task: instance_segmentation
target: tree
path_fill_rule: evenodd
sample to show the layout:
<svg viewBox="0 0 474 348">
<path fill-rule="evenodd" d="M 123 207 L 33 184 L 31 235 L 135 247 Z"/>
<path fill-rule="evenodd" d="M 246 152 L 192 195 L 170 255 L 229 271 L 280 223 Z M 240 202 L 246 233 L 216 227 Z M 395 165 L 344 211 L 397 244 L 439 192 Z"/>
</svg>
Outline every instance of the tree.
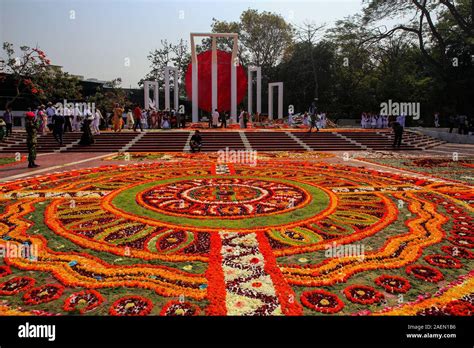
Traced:
<svg viewBox="0 0 474 348">
<path fill-rule="evenodd" d="M 241 23 L 233 21 L 232 22 L 220 21 L 213 17 L 213 21 L 211 25 L 211 33 L 234 33 L 238 34 L 240 39 L 241 27 Z M 220 37 L 216 39 L 216 45 L 218 50 L 229 51 L 233 51 L 233 38 Z M 238 48 L 237 55 L 241 64 L 246 65 L 248 64 L 248 52 L 247 48 L 243 45 L 241 39 L 238 43 Z M 201 44 L 196 46 L 198 53 L 208 50 L 212 49 L 212 40 L 209 36 L 203 39 Z"/>
<path fill-rule="evenodd" d="M 150 52 L 148 58 L 151 63 L 150 66 L 150 71 L 139 83 L 139 85 L 143 85 L 143 81 L 158 81 L 160 88 L 164 85 L 164 71 L 166 66 L 173 66 L 178 68 L 179 83 L 180 87 L 179 92 L 181 96 L 184 92 L 183 82 L 187 67 L 191 60 L 190 53 L 187 42 L 182 39 L 175 44 L 170 43 L 166 40 L 161 40 L 161 47 Z M 172 82 L 175 76 L 171 76 L 171 80 Z"/>
<path fill-rule="evenodd" d="M 13 80 L 15 91 L 15 95 L 7 102 L 6 107 L 10 106 L 19 98 L 30 94 L 37 95 L 41 97 L 44 93 L 43 86 L 39 77 L 45 73 L 50 64 L 50 60 L 46 56 L 44 52 L 38 48 L 31 48 L 27 46 L 21 46 L 20 49 L 21 53 L 18 57 L 15 53 L 14 45 L 5 41 L 3 44 L 3 49 L 6 54 L 6 59 L 1 59 L 0 64 L 1 72 L 4 79 L 8 76 Z"/>
<path fill-rule="evenodd" d="M 309 54 L 309 58 L 311 63 L 311 74 L 313 78 L 314 88 L 314 97 L 317 101 L 319 98 L 319 83 L 317 69 L 318 62 L 316 61 L 313 48 L 318 41 L 323 28 L 326 26 L 324 25 L 318 25 L 314 23 L 309 22 L 305 22 L 302 26 L 297 26 L 296 36 L 299 42 L 308 47 Z"/>
<path fill-rule="evenodd" d="M 39 100 L 43 102 L 50 101 L 60 102 L 65 99 L 68 100 L 77 100 L 82 98 L 82 88 L 77 77 L 71 75 L 58 69 L 49 70 L 39 75 L 38 79 L 38 84 L 42 85 L 43 94 L 39 95 Z"/>
<path fill-rule="evenodd" d="M 63 99 L 77 99 L 81 98 L 81 89 L 78 79 L 64 72 L 58 67 L 52 66 L 50 61 L 44 52 L 38 48 L 32 48 L 25 46 L 20 47 L 21 54 L 17 57 L 12 43 L 4 42 L 3 47 L 6 54 L 6 58 L 0 62 L 1 70 L 4 78 L 8 78 L 13 82 L 15 93 L 10 100 L 7 101 L 6 107 L 11 106 L 18 99 L 32 95 L 36 101 L 43 103 L 50 100 L 59 101 Z"/>
<path fill-rule="evenodd" d="M 240 15 L 241 29 L 239 38 L 249 52 L 249 63 L 254 65 L 261 66 L 263 70 L 275 67 L 281 60 L 285 51 L 290 48 L 293 42 L 294 31 L 292 27 L 281 15 L 265 11 L 261 13 L 253 9 L 248 9 Z"/>
<path fill-rule="evenodd" d="M 406 33 L 406 39 L 415 43 L 432 71 L 430 73 L 434 78 L 434 83 L 443 84 L 445 93 L 441 96 L 444 104 L 455 104 L 458 109 L 472 108 L 472 89 L 473 67 L 471 57 L 474 52 L 474 6 L 472 0 L 442 0 L 438 1 L 418 0 L 403 1 L 371 0 L 365 9 L 362 24 L 371 26 L 371 34 L 362 40 L 360 44 L 370 44 L 392 38 L 401 33 Z M 396 18 L 395 24 L 390 28 L 377 25 L 380 21 L 387 18 Z"/>
<path fill-rule="evenodd" d="M 121 78 L 116 78 L 97 88 L 95 95 L 87 97 L 87 102 L 94 103 L 96 108 L 100 109 L 102 112 L 111 111 L 115 106 L 115 104 L 119 104 L 123 107 L 130 107 L 131 103 L 128 99 L 127 95 L 121 87 L 122 82 Z"/>
</svg>

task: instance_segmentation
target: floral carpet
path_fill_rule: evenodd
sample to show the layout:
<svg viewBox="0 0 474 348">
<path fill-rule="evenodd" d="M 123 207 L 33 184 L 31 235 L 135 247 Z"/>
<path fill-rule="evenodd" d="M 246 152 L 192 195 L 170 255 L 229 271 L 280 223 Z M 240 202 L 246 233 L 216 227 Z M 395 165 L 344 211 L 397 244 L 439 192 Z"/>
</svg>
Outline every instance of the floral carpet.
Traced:
<svg viewBox="0 0 474 348">
<path fill-rule="evenodd" d="M 123 152 L 102 158 L 105 161 L 130 161 L 134 162 L 147 161 L 153 161 L 157 160 L 164 161 L 180 161 L 184 159 L 191 160 L 212 160 L 217 161 L 220 155 L 216 152 L 183 153 L 185 152 Z M 271 159 L 278 160 L 286 160 L 290 159 L 295 160 L 318 160 L 336 157 L 336 155 L 327 152 L 303 151 L 269 151 L 267 152 L 257 151 L 257 160 L 267 160 Z"/>
<path fill-rule="evenodd" d="M 474 195 L 471 185 L 426 179 L 319 161 L 260 159 L 257 166 L 238 164 L 219 164 L 210 156 L 187 158 L 181 155 L 180 161 L 141 162 L 56 173 L 5 183 L 0 186 L 0 285 L 0 315 L 155 315 L 178 316 L 211 315 L 474 315 L 473 211 Z"/>
<path fill-rule="evenodd" d="M 371 158 L 360 158 L 369 162 L 381 164 L 385 166 L 402 169 L 444 179 L 457 181 L 469 184 L 474 184 L 474 158 L 455 158 L 454 161 L 452 157 L 435 157 L 432 156 L 428 157 L 419 157 L 391 158 L 387 157 Z"/>
</svg>

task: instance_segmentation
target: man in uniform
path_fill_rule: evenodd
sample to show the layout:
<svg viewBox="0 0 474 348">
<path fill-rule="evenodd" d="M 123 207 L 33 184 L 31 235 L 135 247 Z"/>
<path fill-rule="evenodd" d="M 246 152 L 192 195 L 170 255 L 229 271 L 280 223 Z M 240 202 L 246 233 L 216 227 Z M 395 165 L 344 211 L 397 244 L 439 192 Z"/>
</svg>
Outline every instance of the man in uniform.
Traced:
<svg viewBox="0 0 474 348">
<path fill-rule="evenodd" d="M 28 159 L 28 168 L 34 168 L 40 166 L 36 164 L 35 165 L 36 155 L 37 138 L 37 134 L 39 127 L 39 122 L 36 120 L 35 113 L 29 110 L 26 114 L 26 122 L 25 127 L 27 135 L 27 140 L 28 154 L 29 152 Z"/>
</svg>

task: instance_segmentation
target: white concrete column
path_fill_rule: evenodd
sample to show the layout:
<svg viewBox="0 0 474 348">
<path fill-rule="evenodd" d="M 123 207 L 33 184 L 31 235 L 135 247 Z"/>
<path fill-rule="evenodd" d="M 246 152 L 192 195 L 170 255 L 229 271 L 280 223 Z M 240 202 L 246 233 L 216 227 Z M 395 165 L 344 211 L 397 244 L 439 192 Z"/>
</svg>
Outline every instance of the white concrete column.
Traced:
<svg viewBox="0 0 474 348">
<path fill-rule="evenodd" d="M 238 51 L 238 38 L 236 34 L 233 38 L 233 46 L 231 64 L 231 110 L 230 114 L 231 118 L 231 123 L 237 123 L 237 67 L 239 63 L 237 55 Z"/>
<path fill-rule="evenodd" d="M 261 67 L 249 67 L 248 72 L 248 111 L 251 115 L 253 112 L 253 93 L 252 76 L 252 72 L 256 72 L 256 89 L 257 87 L 256 96 L 257 99 L 256 104 L 257 111 L 260 115 L 261 111 Z"/>
<path fill-rule="evenodd" d="M 144 108 L 147 109 L 149 105 L 149 95 L 150 81 L 144 81 Z"/>
<path fill-rule="evenodd" d="M 261 106 L 261 100 L 262 88 L 261 84 L 262 80 L 261 67 L 258 67 L 257 70 L 257 105 L 256 105 L 258 114 L 259 113 L 260 115 L 262 111 Z"/>
<path fill-rule="evenodd" d="M 278 89 L 278 118 L 281 119 L 283 118 L 283 82 L 275 82 L 273 83 L 269 83 L 268 88 L 268 111 L 269 119 L 273 119 L 273 87 L 277 87 Z"/>
<path fill-rule="evenodd" d="M 268 96 L 268 116 L 269 120 L 273 120 L 273 87 L 269 85 Z"/>
<path fill-rule="evenodd" d="M 283 81 L 280 86 L 278 88 L 278 117 L 279 119 L 283 119 Z"/>
<path fill-rule="evenodd" d="M 159 91 L 158 82 L 156 82 L 154 86 L 154 94 L 155 104 L 156 110 L 159 110 Z"/>
<path fill-rule="evenodd" d="M 177 68 L 175 68 L 174 73 L 175 71 L 174 84 L 174 107 L 175 111 L 178 111 L 179 109 L 179 72 Z"/>
<path fill-rule="evenodd" d="M 165 109 L 168 110 L 170 109 L 170 75 L 169 73 L 170 71 L 167 66 L 165 69 Z"/>
<path fill-rule="evenodd" d="M 155 107 L 158 111 L 159 107 L 159 89 L 158 82 L 156 81 L 144 81 L 144 105 L 145 109 L 147 109 L 151 106 Z M 153 100 L 150 100 L 150 88 L 154 89 L 153 90 Z"/>
<path fill-rule="evenodd" d="M 173 72 L 174 80 L 173 84 L 174 92 L 174 98 L 173 109 L 177 110 L 179 107 L 178 102 L 179 104 L 179 83 L 178 79 L 179 73 L 177 68 L 173 67 L 165 67 L 165 109 L 167 109 L 171 110 L 170 91 L 170 72 Z"/>
</svg>

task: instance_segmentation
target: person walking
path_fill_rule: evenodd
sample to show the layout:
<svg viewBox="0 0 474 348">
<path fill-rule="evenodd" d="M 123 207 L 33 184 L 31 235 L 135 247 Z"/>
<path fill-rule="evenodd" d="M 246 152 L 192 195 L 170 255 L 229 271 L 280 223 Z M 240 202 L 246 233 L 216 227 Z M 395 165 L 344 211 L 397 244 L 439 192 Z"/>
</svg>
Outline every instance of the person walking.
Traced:
<svg viewBox="0 0 474 348">
<path fill-rule="evenodd" d="M 5 137 L 7 137 L 12 134 L 13 120 L 13 116 L 11 107 L 7 107 L 5 112 L 3 116 L 3 119 L 5 123 Z"/>
<path fill-rule="evenodd" d="M 226 111 L 221 117 L 220 122 L 221 120 L 221 128 L 227 128 L 227 122 L 228 114 Z"/>
<path fill-rule="evenodd" d="M 103 117 L 99 109 L 95 109 L 94 115 L 94 119 L 92 123 L 92 130 L 94 135 L 100 135 L 100 126 L 101 122 L 103 119 Z"/>
<path fill-rule="evenodd" d="M 440 116 L 439 112 L 436 112 L 434 115 L 434 122 L 435 128 L 439 128 L 440 126 L 440 120 L 439 116 Z"/>
<path fill-rule="evenodd" d="M 112 119 L 113 127 L 114 132 L 121 132 L 122 128 L 123 121 L 122 116 L 124 110 L 120 106 L 117 102 L 113 111 L 113 115 Z"/>
<path fill-rule="evenodd" d="M 242 108 L 240 113 L 238 121 L 239 121 L 240 128 L 243 129 L 244 127 L 244 122 L 245 112 Z"/>
<path fill-rule="evenodd" d="M 132 112 L 129 108 L 127 108 L 126 113 L 126 128 L 130 130 L 136 128 L 134 127 L 135 123 L 134 116 Z"/>
<path fill-rule="evenodd" d="M 213 128 L 217 128 L 218 127 L 218 123 L 219 121 L 220 115 L 217 109 L 216 108 L 212 114 L 212 126 Z"/>
<path fill-rule="evenodd" d="M 139 127 L 141 132 L 143 132 L 142 119 L 142 111 L 138 105 L 133 109 L 134 124 L 133 128 L 134 132 L 137 132 L 137 127 Z"/>
<path fill-rule="evenodd" d="M 94 144 L 95 142 L 90 126 L 94 118 L 94 116 L 90 113 L 86 113 L 83 121 L 83 125 L 82 127 L 83 133 L 80 140 L 79 144 L 83 146 L 88 146 Z"/>
<path fill-rule="evenodd" d="M 6 124 L 3 118 L 0 118 L 0 142 L 2 142 L 5 137 L 6 131 Z"/>
<path fill-rule="evenodd" d="M 398 122 L 394 122 L 392 125 L 392 126 L 394 133 L 394 142 L 392 146 L 393 148 L 397 148 L 399 149 L 401 145 L 404 129 L 404 127 Z"/>
<path fill-rule="evenodd" d="M 311 114 L 309 115 L 310 123 L 310 128 L 308 132 L 310 135 L 311 133 L 313 128 L 316 128 L 318 133 L 319 131 L 318 123 L 319 121 L 319 117 L 315 114 Z"/>
<path fill-rule="evenodd" d="M 176 119 L 176 126 L 177 128 L 181 128 L 181 115 L 178 111 L 174 111 Z"/>
<path fill-rule="evenodd" d="M 151 121 L 151 118 L 149 114 L 145 112 L 141 112 L 141 119 L 140 119 L 142 130 L 145 129 L 149 129 L 149 118 Z"/>
<path fill-rule="evenodd" d="M 71 124 L 72 110 L 67 106 L 65 106 L 63 110 L 64 120 L 65 118 L 64 129 L 64 133 L 68 132 L 72 132 L 72 122 Z"/>
<path fill-rule="evenodd" d="M 46 111 L 45 111 L 47 119 L 47 127 L 49 131 L 53 131 L 53 117 L 54 117 L 56 113 L 56 109 L 53 106 L 52 102 L 48 102 L 47 105 Z"/>
<path fill-rule="evenodd" d="M 184 112 L 179 112 L 180 116 L 181 124 L 181 128 L 184 128 L 182 129 L 186 128 L 186 116 Z"/>
<path fill-rule="evenodd" d="M 449 133 L 453 133 L 452 132 L 455 127 L 456 123 L 456 117 L 454 115 L 450 115 L 449 118 L 448 124 L 449 128 Z"/>
<path fill-rule="evenodd" d="M 35 114 L 36 119 L 39 124 L 39 128 L 38 131 L 44 135 L 48 132 L 46 130 L 47 128 L 46 126 L 47 122 L 47 117 L 44 111 L 44 105 L 40 105 L 36 111 L 36 116 Z"/>
<path fill-rule="evenodd" d="M 78 104 L 75 104 L 75 105 L 72 111 L 72 128 L 74 132 L 77 132 L 81 130 L 81 126 L 82 120 L 83 115 L 80 109 Z"/>
<path fill-rule="evenodd" d="M 63 144 L 63 136 L 64 126 L 65 120 L 63 115 L 58 114 L 54 113 L 56 114 L 51 118 L 52 126 L 51 124 L 53 135 L 55 139 L 59 144 L 61 147 Z"/>
<path fill-rule="evenodd" d="M 26 142 L 28 150 L 28 168 L 35 168 L 39 166 L 35 163 L 36 157 L 37 135 L 40 128 L 39 122 L 34 112 L 29 111 L 24 115 L 26 116 L 25 123 L 25 128 L 27 136 L 27 140 Z"/>
<path fill-rule="evenodd" d="M 458 116 L 458 134 L 467 134 L 466 130 L 467 130 L 468 127 L 467 116 L 463 114 L 462 114 Z"/>
</svg>

